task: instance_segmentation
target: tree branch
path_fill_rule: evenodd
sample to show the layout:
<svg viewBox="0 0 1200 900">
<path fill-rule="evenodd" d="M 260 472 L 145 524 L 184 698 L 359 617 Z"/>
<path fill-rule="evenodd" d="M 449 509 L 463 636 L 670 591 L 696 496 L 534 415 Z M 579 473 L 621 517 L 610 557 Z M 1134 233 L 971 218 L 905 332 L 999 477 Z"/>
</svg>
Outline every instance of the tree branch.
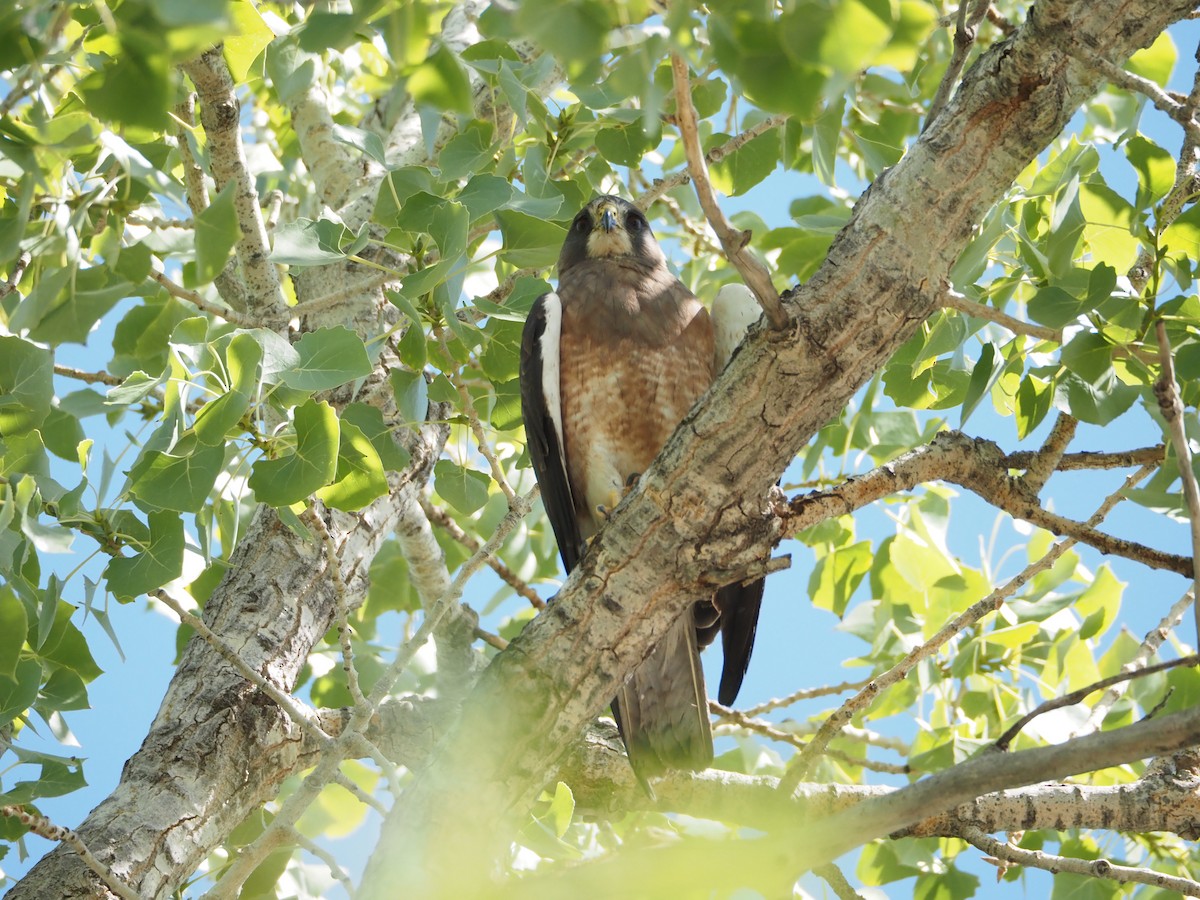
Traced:
<svg viewBox="0 0 1200 900">
<path fill-rule="evenodd" d="M 1112 863 L 1105 859 L 1085 860 L 1047 854 L 1039 850 L 1026 850 L 996 839 L 969 825 L 961 830 L 959 836 L 974 846 L 997 860 L 1027 867 L 1042 869 L 1055 874 L 1065 872 L 1108 879 L 1120 883 L 1135 883 L 1155 886 L 1190 896 L 1200 897 L 1200 883 L 1187 879 L 1143 868 L 1128 867 Z"/>
<path fill-rule="evenodd" d="M 671 56 L 676 104 L 680 136 L 685 148 L 689 172 L 700 203 L 710 224 L 718 236 L 726 256 L 738 271 L 761 305 L 773 329 L 781 331 L 789 327 L 789 318 L 781 303 L 778 293 L 765 266 L 746 250 L 751 236 L 748 231 L 737 232 L 720 208 L 709 180 L 703 152 L 700 146 L 696 111 L 692 101 L 687 62 L 677 53 Z"/>
<path fill-rule="evenodd" d="M 256 319 L 274 319 L 284 313 L 286 305 L 277 269 L 269 259 L 270 247 L 253 180 L 250 175 L 242 144 L 239 118 L 240 108 L 232 78 L 223 55 L 223 46 L 217 45 L 181 67 L 196 87 L 201 103 L 201 120 L 208 142 L 213 176 L 219 191 L 229 184 L 234 184 L 234 205 L 242 235 L 236 246 L 238 258 L 246 284 L 250 311 Z"/>
<path fill-rule="evenodd" d="M 1156 328 L 1162 372 L 1154 388 L 1161 412 L 1168 426 L 1176 453 L 1184 500 L 1189 520 L 1193 555 L 1194 560 L 1200 559 L 1200 491 L 1193 468 L 1191 448 L 1184 422 L 1184 411 L 1175 374 L 1174 363 L 1165 323 L 1160 319 L 1156 324 Z M 1195 604 L 1193 608 L 1195 615 L 1197 646 L 1200 646 L 1200 604 Z M 1193 573 L 1193 596 L 1200 596 L 1200 569 Z"/>
</svg>

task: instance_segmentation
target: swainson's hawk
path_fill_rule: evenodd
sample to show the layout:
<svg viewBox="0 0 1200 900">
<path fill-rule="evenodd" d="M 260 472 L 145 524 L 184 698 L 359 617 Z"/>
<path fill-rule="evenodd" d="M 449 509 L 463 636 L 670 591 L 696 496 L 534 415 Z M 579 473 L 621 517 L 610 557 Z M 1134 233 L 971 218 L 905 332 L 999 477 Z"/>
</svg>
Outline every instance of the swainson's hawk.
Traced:
<svg viewBox="0 0 1200 900">
<path fill-rule="evenodd" d="M 680 421 L 715 378 L 717 364 L 713 322 L 703 305 L 671 272 L 641 210 L 616 196 L 600 196 L 588 204 L 574 219 L 558 260 L 558 292 L 543 295 L 532 308 L 523 333 L 520 376 L 523 413 L 531 459 L 566 570 L 571 571 L 583 556 L 587 540 L 603 526 L 605 512 L 615 508 L 631 480 L 648 468 Z M 612 704 L 634 770 L 642 781 L 669 768 L 705 769 L 714 756 L 699 649 L 723 633 L 724 664 L 718 698 L 724 705 L 734 702 L 749 662 L 763 588 L 761 581 L 749 586 L 733 585 L 695 602 L 622 686 Z"/>
</svg>

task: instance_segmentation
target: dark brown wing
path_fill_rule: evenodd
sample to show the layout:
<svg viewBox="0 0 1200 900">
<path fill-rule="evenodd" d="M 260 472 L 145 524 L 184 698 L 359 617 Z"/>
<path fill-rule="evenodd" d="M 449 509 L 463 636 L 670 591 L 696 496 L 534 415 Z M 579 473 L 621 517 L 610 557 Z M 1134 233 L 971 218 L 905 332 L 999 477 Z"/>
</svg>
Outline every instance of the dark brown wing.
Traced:
<svg viewBox="0 0 1200 900">
<path fill-rule="evenodd" d="M 565 569 L 569 574 L 583 554 L 584 544 L 575 514 L 575 504 L 567 474 L 565 457 L 554 422 L 554 415 L 561 417 L 561 409 L 552 411 L 544 389 L 544 374 L 548 365 L 552 371 L 561 369 L 557 357 L 551 360 L 543 359 L 544 346 L 557 355 L 560 346 L 559 335 L 551 334 L 552 340 L 543 342 L 549 323 L 552 331 L 561 324 L 561 303 L 556 293 L 548 293 L 538 299 L 531 309 L 523 330 L 519 374 L 522 410 L 529 452 L 536 477 L 541 489 L 541 497 L 557 541 Z"/>
<path fill-rule="evenodd" d="M 729 585 L 719 590 L 715 596 L 714 602 L 720 612 L 720 628 L 722 636 L 723 660 L 722 674 L 718 694 L 718 702 L 725 706 L 731 706 L 735 701 L 750 661 L 765 584 L 763 578 L 746 585 L 739 584 Z"/>
</svg>

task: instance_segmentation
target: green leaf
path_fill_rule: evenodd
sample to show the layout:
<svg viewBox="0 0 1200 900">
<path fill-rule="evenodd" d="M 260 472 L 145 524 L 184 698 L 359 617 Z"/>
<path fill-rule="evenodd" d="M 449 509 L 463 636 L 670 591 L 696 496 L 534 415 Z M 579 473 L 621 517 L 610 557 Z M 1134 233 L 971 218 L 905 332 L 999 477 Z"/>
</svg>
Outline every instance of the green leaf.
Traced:
<svg viewBox="0 0 1200 900">
<path fill-rule="evenodd" d="M 25 433 L 41 425 L 48 415 L 53 397 L 53 359 L 50 352 L 18 337 L 5 335 L 0 337 L 0 437 Z"/>
<path fill-rule="evenodd" d="M 383 420 L 382 412 L 377 407 L 362 403 L 351 403 L 341 413 L 341 424 L 351 423 L 365 435 L 375 449 L 384 468 L 389 471 L 403 471 L 411 461 L 408 451 L 395 441 L 393 432 Z"/>
<path fill-rule="evenodd" d="M 229 5 L 229 14 L 233 31 L 223 39 L 225 57 L 235 83 L 240 84 L 245 82 L 251 65 L 274 38 L 274 34 L 250 0 L 240 0 Z"/>
<path fill-rule="evenodd" d="M 1139 185 L 1138 198 L 1138 206 L 1144 208 L 1154 204 L 1168 193 L 1173 186 L 1175 178 L 1175 162 L 1171 154 L 1147 138 L 1139 134 L 1131 138 L 1126 144 L 1125 149 L 1126 157 L 1137 172 Z"/>
<path fill-rule="evenodd" d="M 821 114 L 816 118 L 813 131 L 812 152 L 814 172 L 824 185 L 835 186 L 835 169 L 842 130 L 847 97 L 843 94 L 832 99 Z"/>
<path fill-rule="evenodd" d="M 1133 54 L 1126 63 L 1126 68 L 1135 74 L 1154 82 L 1163 88 L 1167 87 L 1178 56 L 1178 52 L 1170 32 L 1162 31 L 1152 45 Z"/>
<path fill-rule="evenodd" d="M 231 181 L 214 199 L 210 205 L 195 217 L 195 230 L 194 234 L 196 261 L 196 283 L 201 284 L 211 283 L 223 270 L 229 258 L 231 251 L 242 235 L 234 205 L 237 184 Z"/>
<path fill-rule="evenodd" d="M 380 456 L 366 435 L 349 421 L 343 420 L 340 424 L 340 438 L 335 478 L 332 484 L 317 491 L 318 497 L 330 507 L 347 511 L 359 509 L 388 492 L 388 486 Z"/>
<path fill-rule="evenodd" d="M 425 420 L 428 407 L 428 390 L 424 375 L 419 372 L 409 372 L 396 369 L 391 371 L 389 377 L 402 421 L 406 423 L 419 423 Z"/>
<path fill-rule="evenodd" d="M 206 444 L 199 441 L 195 434 L 185 436 L 170 452 L 148 451 L 131 472 L 130 490 L 144 508 L 174 510 L 180 512 L 198 512 L 205 503 L 223 466 L 225 454 L 225 442 Z"/>
<path fill-rule="evenodd" d="M 420 105 L 428 105 L 440 110 L 450 110 L 466 114 L 473 113 L 471 88 L 467 75 L 454 53 L 439 43 L 435 50 L 408 77 L 406 83 L 407 90 L 414 102 Z"/>
<path fill-rule="evenodd" d="M 8 586 L 0 586 L 0 677 L 15 678 L 18 663 L 28 627 L 26 608 Z M 8 721 L 0 717 L 0 722 Z"/>
<path fill-rule="evenodd" d="M 298 266 L 314 266 L 323 265 L 346 258 L 360 237 L 353 234 L 342 223 L 326 218 L 315 220 L 301 218 L 283 225 L 276 230 L 270 260 L 276 263 Z"/>
<path fill-rule="evenodd" d="M 871 541 L 862 541 L 849 546 L 836 548 L 820 558 L 809 579 L 809 593 L 815 606 L 828 610 L 840 617 L 844 615 L 852 595 L 871 568 L 874 557 Z"/>
<path fill-rule="evenodd" d="M 250 334 L 238 333 L 231 339 L 226 355 L 227 366 L 232 383 L 231 389 L 203 407 L 197 415 L 194 426 L 196 437 L 203 443 L 215 446 L 224 444 L 226 438 L 237 431 L 243 417 L 249 408 L 251 397 L 258 384 L 258 371 L 263 355 L 262 348 Z"/>
<path fill-rule="evenodd" d="M 331 482 L 337 474 L 339 430 L 336 412 L 328 403 L 310 400 L 295 408 L 294 419 L 296 443 L 295 453 L 279 459 L 260 459 L 253 465 L 248 484 L 259 501 L 275 507 L 283 507 L 302 501 L 315 491 Z"/>
<path fill-rule="evenodd" d="M 460 513 L 470 515 L 482 508 L 488 498 L 488 491 L 491 480 L 487 474 L 461 466 L 449 460 L 444 459 L 437 462 L 434 469 L 434 485 L 438 494 Z"/>
<path fill-rule="evenodd" d="M 149 540 L 132 557 L 119 557 L 111 560 L 105 570 L 109 590 L 120 599 L 129 600 L 153 591 L 178 577 L 182 572 L 184 544 L 184 531 L 182 519 L 176 511 L 151 511 L 147 517 L 149 528 Z"/>
<path fill-rule="evenodd" d="M 512 210 L 497 210 L 496 215 L 503 239 L 501 258 L 513 266 L 539 268 L 548 267 L 556 262 L 567 233 L 566 229 L 554 223 Z"/>
<path fill-rule="evenodd" d="M 343 326 L 330 327 L 304 334 L 294 346 L 299 356 L 299 361 L 293 370 L 283 373 L 282 383 L 297 390 L 314 392 L 332 389 L 355 379 L 365 377 L 370 374 L 372 367 L 363 342 L 356 334 Z"/>
<path fill-rule="evenodd" d="M 89 708 L 88 696 L 85 682 L 79 674 L 68 668 L 57 668 L 40 690 L 35 706 L 47 714 L 57 712 Z"/>
<path fill-rule="evenodd" d="M 19 662 L 14 678 L 0 677 L 0 723 L 6 724 L 32 706 L 37 697 L 42 675 L 42 668 L 40 663 L 32 658 Z"/>
<path fill-rule="evenodd" d="M 780 142 L 777 130 L 770 130 L 746 143 L 711 166 L 710 171 L 714 185 L 723 192 L 731 196 L 740 195 L 761 182 L 776 168 L 780 161 Z M 713 135 L 713 143 L 721 143 L 729 139 L 727 135 Z"/>
<path fill-rule="evenodd" d="M 961 419 L 961 426 L 963 426 L 1003 369 L 996 369 L 995 365 L 997 357 L 995 345 L 987 342 L 983 347 L 979 358 L 972 369 L 962 406 Z"/>
<path fill-rule="evenodd" d="M 492 137 L 494 129 L 491 123 L 479 120 L 472 120 L 467 126 L 448 142 L 439 155 L 438 159 L 442 177 L 446 179 L 456 180 L 479 172 L 491 162 L 493 156 Z"/>
<path fill-rule="evenodd" d="M 571 824 L 575 809 L 575 801 L 570 787 L 561 781 L 556 783 L 554 794 L 550 804 L 550 814 L 553 820 L 555 833 L 558 838 L 562 838 Z"/>
</svg>

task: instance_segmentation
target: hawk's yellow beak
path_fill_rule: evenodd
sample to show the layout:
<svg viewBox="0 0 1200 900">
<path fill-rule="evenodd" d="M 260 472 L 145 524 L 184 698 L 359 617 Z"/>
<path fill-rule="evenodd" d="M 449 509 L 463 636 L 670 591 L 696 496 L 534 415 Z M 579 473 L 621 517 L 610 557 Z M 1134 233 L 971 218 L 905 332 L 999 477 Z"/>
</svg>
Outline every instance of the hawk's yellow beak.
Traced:
<svg viewBox="0 0 1200 900">
<path fill-rule="evenodd" d="M 616 213 L 612 206 L 606 206 L 601 209 L 598 223 L 606 232 L 610 233 L 618 227 L 618 222 Z"/>
</svg>

